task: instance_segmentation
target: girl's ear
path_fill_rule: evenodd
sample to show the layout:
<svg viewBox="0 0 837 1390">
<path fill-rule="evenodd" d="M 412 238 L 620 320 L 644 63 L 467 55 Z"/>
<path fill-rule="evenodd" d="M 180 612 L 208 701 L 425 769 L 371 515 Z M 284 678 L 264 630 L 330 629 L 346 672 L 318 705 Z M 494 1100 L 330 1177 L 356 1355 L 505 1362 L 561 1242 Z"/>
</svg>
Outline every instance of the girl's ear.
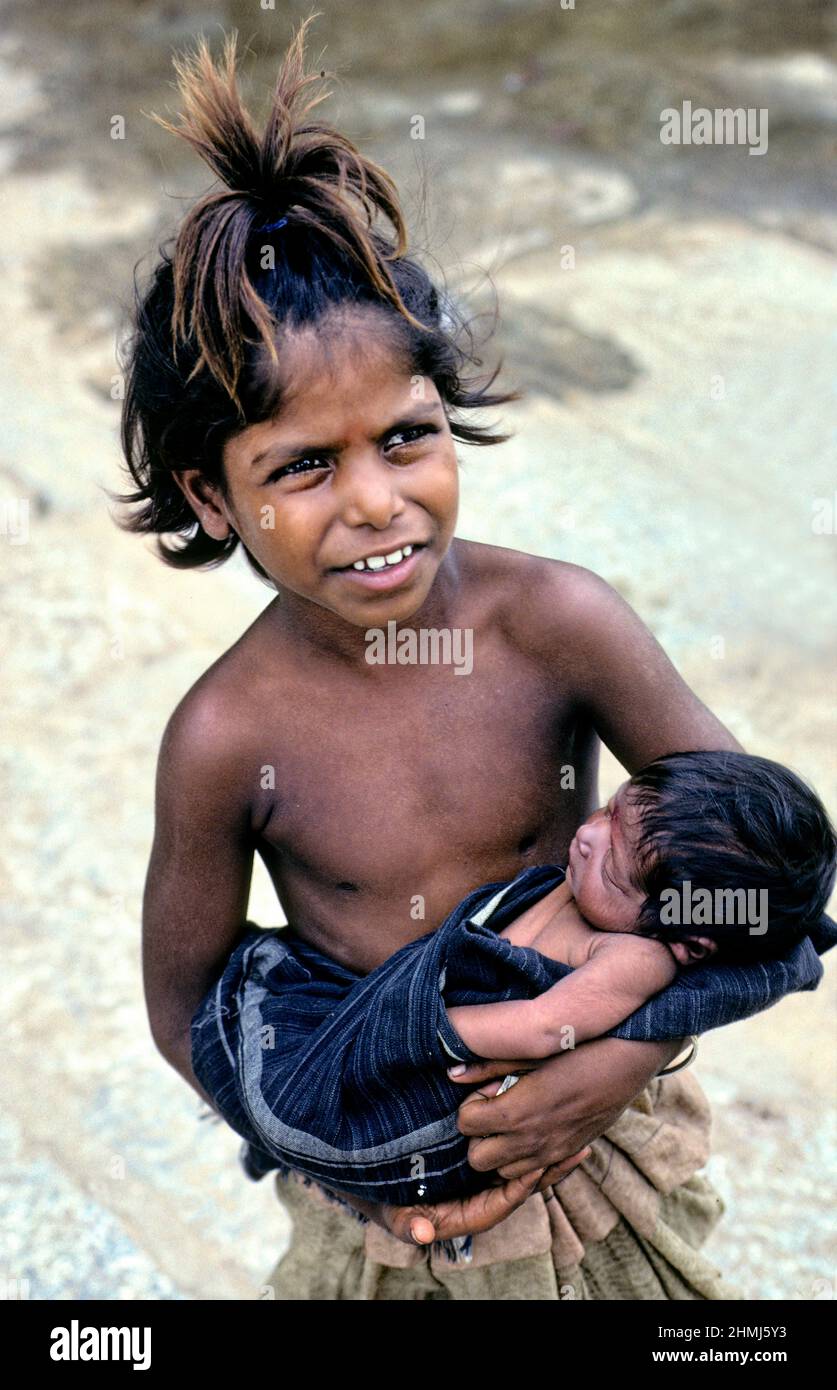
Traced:
<svg viewBox="0 0 837 1390">
<path fill-rule="evenodd" d="M 228 537 L 232 529 L 216 486 L 209 482 L 199 469 L 185 469 L 173 474 L 174 479 L 183 492 L 205 533 L 216 540 L 223 540 Z"/>
</svg>

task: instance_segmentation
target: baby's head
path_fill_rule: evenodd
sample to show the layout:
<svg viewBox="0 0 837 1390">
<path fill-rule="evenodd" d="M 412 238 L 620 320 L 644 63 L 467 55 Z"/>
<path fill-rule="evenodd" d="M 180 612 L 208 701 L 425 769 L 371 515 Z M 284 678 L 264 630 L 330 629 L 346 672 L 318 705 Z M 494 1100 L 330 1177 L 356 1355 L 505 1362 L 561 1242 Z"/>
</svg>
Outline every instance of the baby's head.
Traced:
<svg viewBox="0 0 837 1390">
<path fill-rule="evenodd" d="M 794 772 L 771 760 L 733 751 L 697 751 L 661 756 L 625 782 L 607 804 L 579 828 L 570 847 L 567 876 L 580 912 L 594 926 L 605 931 L 634 932 L 666 941 L 682 966 L 722 950 L 726 959 L 750 960 L 785 954 L 823 914 L 834 881 L 837 852 L 834 830 L 819 799 Z"/>
<path fill-rule="evenodd" d="M 122 443 L 135 490 L 120 499 L 136 509 L 123 524 L 130 530 L 158 533 L 158 553 L 169 565 L 184 567 L 219 565 L 240 545 L 254 570 L 294 605 L 301 599 L 364 629 L 381 618 L 405 619 L 422 606 L 453 537 L 458 501 L 456 442 L 499 444 L 509 437 L 470 417 L 470 411 L 519 398 L 490 390 L 497 373 L 471 373 L 483 364 L 476 334 L 407 248 L 407 232 L 396 188 L 388 175 L 339 132 L 310 114 L 322 97 L 319 71 L 305 72 L 304 39 L 313 16 L 302 23 L 281 67 L 264 132 L 259 135 L 238 93 L 234 36 L 216 63 L 202 39 L 195 53 L 177 61 L 183 115 L 180 125 L 161 124 L 190 143 L 218 176 L 221 184 L 188 210 L 171 253 L 164 251 L 147 287 L 137 293 L 134 331 L 127 354 Z"/>
</svg>

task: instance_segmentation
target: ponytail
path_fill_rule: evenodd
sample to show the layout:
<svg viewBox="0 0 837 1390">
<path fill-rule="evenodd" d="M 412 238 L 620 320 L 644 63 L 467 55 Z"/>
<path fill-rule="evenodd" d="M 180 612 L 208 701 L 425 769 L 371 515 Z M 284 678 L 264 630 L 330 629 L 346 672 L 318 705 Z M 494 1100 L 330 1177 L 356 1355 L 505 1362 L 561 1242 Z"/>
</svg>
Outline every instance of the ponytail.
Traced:
<svg viewBox="0 0 837 1390">
<path fill-rule="evenodd" d="M 490 393 L 498 368 L 483 382 L 463 379 L 462 366 L 482 363 L 474 354 L 470 328 L 441 296 L 422 267 L 407 255 L 407 233 L 396 187 L 388 174 L 334 128 L 311 118 L 311 112 L 331 93 L 321 89 L 326 72 L 305 73 L 304 46 L 312 15 L 301 24 L 282 61 L 263 132 L 260 136 L 238 90 L 235 32 L 227 36 L 217 65 L 202 37 L 194 52 L 173 58 L 183 107 L 177 125 L 155 114 L 152 119 L 193 147 L 221 183 L 191 206 L 177 232 L 172 252 L 164 247 L 147 289 L 135 289 L 134 331 L 127 346 L 126 388 L 122 419 L 122 448 L 135 490 L 115 500 L 140 508 L 118 523 L 130 531 L 178 535 L 179 544 L 158 540 L 160 558 L 175 566 L 212 566 L 225 560 L 239 544 L 235 533 L 219 542 L 203 533 L 173 474 L 196 467 L 226 496 L 222 446 L 236 431 L 273 416 L 282 404 L 279 370 L 282 331 L 315 323 L 336 306 L 366 304 L 382 309 L 405 346 L 414 371 L 431 378 L 451 411 L 491 406 L 520 398 L 518 392 Z M 473 444 L 494 444 L 509 437 L 449 416 L 452 435 Z M 263 263 L 267 242 L 273 249 L 268 270 Z"/>
<path fill-rule="evenodd" d="M 235 31 L 225 37 L 222 59 L 216 68 L 203 37 L 194 53 L 173 58 L 185 110 L 178 125 L 153 115 L 162 127 L 190 143 L 224 186 L 200 199 L 184 218 L 174 249 L 173 345 L 193 339 L 200 349 L 189 378 L 205 365 L 234 400 L 243 358 L 242 342 L 262 342 L 276 362 L 275 323 L 248 275 L 247 256 L 254 231 L 286 215 L 292 225 L 324 231 L 338 249 L 353 261 L 383 301 L 388 301 L 416 327 L 422 327 L 403 303 L 386 263 L 406 253 L 407 236 L 395 185 L 383 169 L 362 155 L 346 137 L 328 126 L 305 122 L 309 112 L 331 93 L 308 91 L 331 74 L 304 72 L 304 39 L 312 15 L 300 27 L 282 62 L 263 136 L 259 137 L 238 91 Z M 394 248 L 381 256 L 369 236 L 376 213 L 383 213 L 396 230 Z"/>
</svg>

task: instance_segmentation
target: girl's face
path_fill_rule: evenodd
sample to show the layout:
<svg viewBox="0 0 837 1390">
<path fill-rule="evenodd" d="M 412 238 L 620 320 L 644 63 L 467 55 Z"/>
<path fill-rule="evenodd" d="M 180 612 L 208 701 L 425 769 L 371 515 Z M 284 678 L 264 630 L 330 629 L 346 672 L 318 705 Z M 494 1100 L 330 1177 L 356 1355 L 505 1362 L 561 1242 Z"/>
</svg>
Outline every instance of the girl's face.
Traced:
<svg viewBox="0 0 837 1390">
<path fill-rule="evenodd" d="M 430 379 L 413 376 L 395 359 L 378 315 L 358 312 L 332 317 L 321 339 L 308 329 L 283 340 L 281 358 L 285 394 L 279 417 L 250 427 L 227 442 L 223 457 L 230 498 L 198 491 L 194 477 L 183 484 L 205 529 L 222 538 L 231 526 L 287 599 L 292 594 L 362 629 L 412 617 L 426 600 L 453 538 L 458 508 L 458 467 L 454 442 L 439 393 Z M 355 569 L 356 562 L 372 558 L 372 568 Z"/>
<path fill-rule="evenodd" d="M 636 827 L 626 780 L 604 808 L 597 810 L 578 830 L 569 847 L 567 877 L 580 913 L 596 928 L 611 931 L 626 931 L 635 926 L 645 895 L 633 885 L 631 878 L 634 838 Z"/>
</svg>

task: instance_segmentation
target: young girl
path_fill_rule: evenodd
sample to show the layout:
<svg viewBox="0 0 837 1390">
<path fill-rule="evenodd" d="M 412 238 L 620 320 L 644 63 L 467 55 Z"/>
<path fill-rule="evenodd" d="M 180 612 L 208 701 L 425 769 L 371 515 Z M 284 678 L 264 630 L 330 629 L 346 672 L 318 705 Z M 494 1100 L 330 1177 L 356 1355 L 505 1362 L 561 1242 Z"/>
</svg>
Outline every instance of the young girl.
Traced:
<svg viewBox="0 0 837 1390">
<path fill-rule="evenodd" d="M 254 852 L 261 856 L 289 922 L 307 942 L 350 970 L 365 973 L 438 924 L 477 885 L 511 879 L 529 864 L 563 863 L 574 832 L 597 804 L 597 749 L 602 738 L 630 773 L 670 750 L 739 746 L 684 683 L 641 621 L 606 583 L 580 567 L 455 538 L 459 474 L 455 440 L 490 446 L 506 438 L 469 419 L 470 411 L 516 398 L 472 377 L 468 333 L 408 251 L 397 193 L 390 179 L 337 132 L 314 121 L 304 54 L 304 23 L 283 62 L 264 133 L 258 136 L 236 90 L 234 37 L 216 67 L 205 46 L 177 64 L 185 113 L 177 130 L 208 162 L 221 184 L 192 207 L 138 300 L 124 406 L 123 445 L 133 479 L 131 529 L 175 538 L 157 543 L 163 560 L 178 567 L 218 565 L 240 545 L 252 567 L 277 593 L 257 620 L 187 693 L 167 724 L 159 757 L 155 833 L 143 905 L 143 966 L 150 1027 L 160 1051 L 206 1099 L 191 1066 L 190 1021 L 243 934 Z M 497 1173 L 497 1185 L 465 1201 L 417 1212 L 366 1205 L 370 1229 L 307 1195 L 295 1211 L 296 1241 L 275 1286 L 295 1296 L 345 1296 L 345 1265 L 377 1296 L 401 1297 L 404 1257 L 429 1268 L 425 1243 L 478 1232 L 471 1270 L 458 1272 L 457 1296 L 511 1296 L 524 1273 L 529 1297 L 561 1297 L 555 1271 L 578 1269 L 578 1288 L 602 1297 L 712 1297 L 714 1272 L 695 1250 L 719 1216 L 719 1199 L 697 1170 L 706 1159 L 707 1110 L 698 1089 L 653 1081 L 698 1026 L 665 1043 L 603 1037 L 541 1064 L 504 1095 L 463 1104 L 459 1122 L 475 1169 Z M 680 1141 L 680 1169 L 644 1170 L 647 1190 L 628 1218 L 599 1192 L 571 1261 L 554 1186 L 561 1177 L 603 1189 L 600 1155 L 630 1151 L 628 1118 L 669 1106 L 654 1125 Z M 447 664 L 369 664 L 365 633 L 391 623 L 473 634 L 473 669 L 465 680 Z M 514 1071 L 514 1059 L 497 1059 L 462 1075 L 469 1086 Z M 577 1166 L 591 1144 L 590 1172 Z"/>
</svg>

